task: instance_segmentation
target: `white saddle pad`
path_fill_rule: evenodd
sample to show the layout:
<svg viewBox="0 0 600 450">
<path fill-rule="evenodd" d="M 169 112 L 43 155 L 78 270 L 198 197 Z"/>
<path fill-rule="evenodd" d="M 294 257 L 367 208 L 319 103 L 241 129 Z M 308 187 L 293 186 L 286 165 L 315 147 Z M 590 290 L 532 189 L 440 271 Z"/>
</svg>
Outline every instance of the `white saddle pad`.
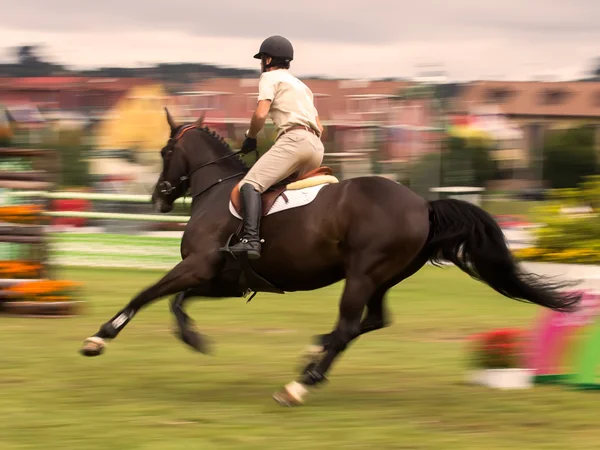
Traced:
<svg viewBox="0 0 600 450">
<path fill-rule="evenodd" d="M 312 202 L 322 188 L 330 183 L 323 184 L 296 190 L 288 190 L 284 191 L 286 198 L 287 196 L 288 201 L 285 200 L 282 195 L 278 197 L 267 215 L 275 214 L 275 213 L 298 207 L 304 206 Z M 241 219 L 240 215 L 238 214 L 230 200 L 229 205 L 229 210 L 234 217 Z"/>
</svg>

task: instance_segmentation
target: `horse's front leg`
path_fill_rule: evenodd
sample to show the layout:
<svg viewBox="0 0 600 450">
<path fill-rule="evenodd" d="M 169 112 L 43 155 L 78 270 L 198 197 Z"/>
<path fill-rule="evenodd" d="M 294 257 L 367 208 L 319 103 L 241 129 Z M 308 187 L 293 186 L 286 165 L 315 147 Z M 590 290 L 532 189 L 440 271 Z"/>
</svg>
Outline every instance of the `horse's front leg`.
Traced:
<svg viewBox="0 0 600 450">
<path fill-rule="evenodd" d="M 209 353 L 209 344 L 207 338 L 196 330 L 195 324 L 193 320 L 185 311 L 184 307 L 188 300 L 193 297 L 207 296 L 207 292 L 203 289 L 197 288 L 195 289 L 188 289 L 176 295 L 170 302 L 170 308 L 175 318 L 176 324 L 175 333 L 180 340 L 195 350 L 201 353 Z"/>
<path fill-rule="evenodd" d="M 175 318 L 175 334 L 180 340 L 193 349 L 201 353 L 209 353 L 210 347 L 210 343 L 205 335 L 200 334 L 196 329 L 194 320 L 186 313 L 185 306 L 190 299 L 199 297 L 210 298 L 227 298 L 242 297 L 244 293 L 237 284 L 230 281 L 221 279 L 217 276 L 208 283 L 188 289 L 179 293 L 173 297 L 170 303 L 170 309 Z"/>
<path fill-rule="evenodd" d="M 103 353 L 106 344 L 106 340 L 115 338 L 131 320 L 138 311 L 152 302 L 162 297 L 184 291 L 190 288 L 204 285 L 212 278 L 214 271 L 213 265 L 194 257 L 189 257 L 182 261 L 154 285 L 142 291 L 111 319 L 102 325 L 96 334 L 86 339 L 80 352 L 86 356 L 97 356 Z"/>
</svg>

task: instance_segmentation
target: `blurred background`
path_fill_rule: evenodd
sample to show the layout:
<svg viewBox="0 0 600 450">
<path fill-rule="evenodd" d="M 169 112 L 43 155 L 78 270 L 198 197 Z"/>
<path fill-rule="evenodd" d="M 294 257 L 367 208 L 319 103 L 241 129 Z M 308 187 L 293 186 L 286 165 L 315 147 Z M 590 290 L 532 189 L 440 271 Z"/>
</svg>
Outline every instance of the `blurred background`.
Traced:
<svg viewBox="0 0 600 450">
<path fill-rule="evenodd" d="M 278 32 L 291 38 L 297 52 L 291 70 L 310 86 L 325 130 L 326 163 L 343 179 L 365 175 L 381 175 L 402 183 L 429 199 L 458 194 L 487 208 L 507 223 L 531 222 L 530 207 L 548 198 L 549 189 L 574 188 L 588 176 L 598 173 L 600 146 L 600 69 L 595 28 L 589 18 L 597 7 L 593 2 L 580 1 L 561 7 L 534 2 L 515 17 L 512 2 L 495 12 L 468 0 L 451 7 L 440 1 L 430 8 L 415 5 L 410 21 L 397 22 L 403 7 L 385 8 L 381 1 L 374 12 L 355 1 L 357 10 L 321 5 L 320 20 L 299 15 L 311 26 L 272 26 L 257 12 L 253 27 L 236 27 L 248 8 L 231 1 L 218 5 L 193 5 L 179 1 L 176 5 L 187 8 L 190 17 L 160 14 L 155 1 L 136 9 L 131 1 L 117 9 L 115 1 L 71 10 L 71 2 L 59 0 L 44 19 L 29 17 L 36 3 L 30 0 L 10 9 L 0 23 L 2 38 L 0 73 L 0 137 L 3 147 L 56 149 L 52 170 L 56 173 L 53 189 L 122 194 L 149 194 L 160 170 L 159 150 L 166 142 L 168 130 L 163 109 L 166 105 L 179 122 L 192 121 L 204 114 L 206 124 L 230 142 L 234 148 L 239 147 L 256 102 L 259 69 L 251 57 L 264 37 Z M 168 226 L 160 223 L 109 223 L 92 219 L 56 218 L 52 224 L 150 231 Z M 262 152 L 272 146 L 273 130 L 269 124 L 259 138 Z M 81 203 L 77 208 L 111 210 L 113 204 Z M 131 203 L 117 207 L 149 213 L 149 206 Z M 55 208 L 75 207 L 69 199 L 52 202 Z M 351 31 L 339 23 L 341 19 L 356 21 Z M 285 16 L 298 13 L 294 7 L 276 13 Z M 2 164 L 16 164 L 14 157 Z M 382 12 L 393 12 L 394 20 Z"/>
<path fill-rule="evenodd" d="M 0 433 L 0 449 L 39 448 L 39 440 L 22 431 L 36 400 L 27 401 L 35 371 L 43 370 L 73 387 L 75 398 L 89 394 L 77 379 L 105 389 L 107 398 L 127 389 L 132 402 L 143 401 L 148 411 L 127 410 L 124 417 L 160 416 L 150 386 L 108 384 L 71 354 L 80 341 L 133 294 L 179 261 L 179 242 L 190 206 L 180 202 L 170 215 L 155 217 L 148 199 L 161 170 L 160 152 L 169 135 L 164 106 L 182 124 L 204 115 L 206 125 L 239 149 L 256 104 L 259 67 L 253 57 L 263 39 L 276 33 L 288 37 L 296 48 L 291 70 L 311 88 L 324 126 L 325 162 L 340 180 L 373 174 L 400 182 L 428 199 L 458 197 L 483 207 L 498 220 L 515 255 L 539 272 L 584 277 L 592 288 L 599 289 L 600 235 L 600 4 L 597 0 L 477 2 L 473 0 L 401 2 L 359 0 L 289 3 L 222 1 L 112 1 L 92 2 L 24 0 L 3 5 L 0 21 L 0 295 L 6 312 L 59 315 L 72 312 L 64 294 L 41 303 L 31 297 L 32 311 L 8 289 L 23 280 L 64 277 L 84 282 L 82 302 L 92 306 L 70 334 L 51 324 L 42 325 L 44 339 L 64 349 L 53 366 L 31 333 L 40 325 L 15 325 L 7 320 L 0 350 L 0 388 L 24 380 L 20 394 L 10 397 L 17 412 L 12 432 Z M 420 383 L 438 363 L 448 371 L 460 371 L 459 340 L 477 327 L 528 322 L 532 315 L 503 305 L 508 301 L 453 275 L 434 275 L 428 267 L 411 286 L 425 309 L 404 312 L 415 321 L 407 330 L 393 328 L 380 336 L 396 350 L 399 341 L 425 333 L 424 343 L 403 350 L 414 356 L 414 364 L 377 359 L 377 340 L 356 357 L 375 364 L 399 364 L 380 386 L 395 385 L 396 374 L 407 373 L 414 392 L 429 389 Z M 263 330 L 282 325 L 270 306 L 259 307 L 252 320 L 269 322 L 262 330 L 244 328 L 247 318 L 223 306 L 210 306 L 212 331 L 226 341 L 241 374 L 266 354 L 296 353 L 305 336 L 283 337 L 271 351 L 250 346 L 241 355 L 227 335 L 247 346 L 249 333 L 265 346 L 274 345 Z M 453 405 L 465 401 L 464 395 L 437 391 L 435 396 L 409 399 L 401 415 L 428 417 L 431 413 L 461 429 L 481 420 L 482 415 L 462 416 L 458 409 L 445 415 L 436 398 Z M 498 447 L 476 437 L 450 439 L 448 429 L 437 429 L 439 447 L 425 447 L 417 438 L 410 448 L 504 448 L 500 442 L 522 445 L 518 418 L 512 417 L 495 436 Z M 166 335 L 164 310 L 148 319 L 167 341 L 160 365 L 188 373 L 176 361 L 188 354 Z M 338 287 L 323 292 L 331 301 L 331 313 L 302 316 L 309 330 L 324 333 L 334 316 Z M 373 414 L 383 403 L 394 415 L 409 392 L 396 392 L 398 403 L 386 403 L 387 394 L 352 398 Z M 138 376 L 151 362 L 131 353 L 120 356 L 123 380 Z M 36 429 L 53 443 L 74 439 L 73 448 L 95 448 L 83 435 Z M 271 445 L 269 439 L 255 435 L 255 442 L 208 440 L 205 448 Z M 157 336 L 142 326 L 128 335 L 134 350 Z M 295 321 L 306 302 L 296 302 L 297 310 L 283 308 L 287 327 L 309 332 Z M 208 395 L 214 403 L 235 401 L 230 392 L 205 388 L 198 396 Z M 392 422 L 378 422 L 389 429 L 379 446 L 399 449 Z M 422 437 L 432 433 L 426 422 L 403 426 L 403 433 Z M 270 122 L 258 138 L 263 154 L 273 144 L 274 130 Z M 510 397 L 511 405 L 527 417 L 540 405 Z M 213 363 L 203 376 L 206 382 L 231 373 L 227 367 Z M 582 446 L 592 434 L 592 404 L 580 430 Z M 329 402 L 356 388 L 348 377 L 344 387 L 326 397 Z M 157 373 L 151 385 L 172 384 L 172 372 Z M 246 380 L 229 380 L 231 388 L 264 388 Z M 64 411 L 78 411 L 79 405 L 48 396 L 48 405 L 66 402 Z M 162 422 L 203 424 L 204 415 Z M 116 412 L 110 404 L 103 404 L 94 422 Z M 52 423 L 49 405 L 33 423 Z M 554 431 L 565 425 L 559 417 L 545 418 Z M 42 393 L 64 389 L 53 382 L 38 389 Z M 340 373 L 355 373 L 356 361 L 341 366 Z M 82 420 L 76 415 L 54 419 L 59 423 Z M 560 393 L 552 401 L 579 402 Z M 281 362 L 270 355 L 266 363 L 281 369 Z M 195 383 L 192 379 L 180 392 L 183 399 Z M 447 382 L 443 373 L 436 373 L 437 387 Z M 541 432 L 527 449 L 547 439 Z M 450 285 L 444 289 L 436 286 L 439 276 Z M 237 420 L 248 410 L 236 404 Z M 490 298 L 497 299 L 496 309 L 485 306 Z M 472 411 L 487 407 L 470 400 Z M 15 335 L 22 337 L 19 345 L 8 345 Z M 460 307 L 452 314 L 450 295 Z M 536 263 L 560 263 L 572 266 L 541 266 Z M 492 397 L 486 413 L 497 407 Z M 304 448 L 302 438 L 290 447 Z M 269 390 L 275 381 L 262 379 Z M 279 425 L 294 427 L 286 418 Z M 61 365 L 75 368 L 67 374 Z"/>
<path fill-rule="evenodd" d="M 304 27 L 295 22 L 273 27 L 263 15 L 267 3 L 249 7 L 234 1 L 198 6 L 181 0 L 170 6 L 186 8 L 187 15 L 163 14 L 160 3 L 109 2 L 72 9 L 72 2 L 59 0 L 43 19 L 30 17 L 38 4 L 31 0 L 7 10 L 0 24 L 2 39 L 0 73 L 0 137 L 4 146 L 57 149 L 57 188 L 147 195 L 160 171 L 159 150 L 166 142 L 168 129 L 163 110 L 166 105 L 180 122 L 192 121 L 204 113 L 206 124 L 236 146 L 240 144 L 257 100 L 258 62 L 251 58 L 264 37 L 278 32 L 289 37 L 297 48 L 292 69 L 311 89 L 325 129 L 326 163 L 342 178 L 376 174 L 404 183 L 423 196 L 432 199 L 459 189 L 497 213 L 524 214 L 523 202 L 543 200 L 549 188 L 575 188 L 585 176 L 597 174 L 600 149 L 600 63 L 594 14 L 596 3 L 582 0 L 563 6 L 534 2 L 525 8 L 510 1 L 499 9 L 464 0 L 451 7 L 440 1 L 427 6 L 413 4 L 409 12 L 377 1 L 372 9 L 357 1 L 340 8 L 335 2 L 319 6 L 319 20 L 291 6 L 275 14 L 307 21 Z M 272 145 L 273 131 L 269 126 L 259 140 L 263 152 Z M 242 17 L 252 17 L 253 27 L 241 27 Z"/>
</svg>

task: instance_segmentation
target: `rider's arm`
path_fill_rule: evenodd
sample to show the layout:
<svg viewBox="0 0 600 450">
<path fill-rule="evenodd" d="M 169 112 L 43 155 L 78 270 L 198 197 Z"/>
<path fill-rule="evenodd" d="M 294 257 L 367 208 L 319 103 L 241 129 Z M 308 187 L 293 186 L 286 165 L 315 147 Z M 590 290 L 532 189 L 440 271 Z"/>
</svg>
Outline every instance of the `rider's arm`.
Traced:
<svg viewBox="0 0 600 450">
<path fill-rule="evenodd" d="M 275 98 L 277 87 L 277 80 L 267 72 L 262 74 L 259 80 L 258 91 L 257 106 L 250 123 L 250 127 L 246 135 L 251 138 L 255 138 L 264 126 L 273 100 Z"/>
<path fill-rule="evenodd" d="M 270 109 L 271 104 L 271 100 L 259 100 L 256 109 L 253 115 L 250 123 L 250 127 L 248 131 L 247 136 L 251 138 L 255 138 L 264 126 Z"/>
</svg>

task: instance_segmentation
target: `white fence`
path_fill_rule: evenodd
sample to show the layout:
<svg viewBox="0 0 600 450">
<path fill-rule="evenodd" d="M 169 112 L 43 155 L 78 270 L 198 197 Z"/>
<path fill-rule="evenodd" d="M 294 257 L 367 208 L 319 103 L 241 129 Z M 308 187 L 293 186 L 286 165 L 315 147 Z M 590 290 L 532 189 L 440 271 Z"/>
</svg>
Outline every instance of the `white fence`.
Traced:
<svg viewBox="0 0 600 450">
<path fill-rule="evenodd" d="M 132 195 L 89 193 L 59 192 L 31 191 L 14 191 L 6 194 L 7 197 L 12 198 L 63 199 L 68 200 L 77 199 L 95 201 L 107 201 L 127 203 L 144 203 L 148 204 L 151 200 L 151 197 L 147 195 Z M 96 212 L 70 211 L 45 211 L 43 214 L 47 216 L 54 217 L 82 218 L 104 220 L 120 220 L 141 221 L 185 223 L 189 220 L 189 216 L 181 216 L 165 214 L 158 215 Z M 186 200 L 182 199 L 177 199 L 175 203 L 184 204 Z"/>
<path fill-rule="evenodd" d="M 171 268 L 180 261 L 179 249 L 181 232 L 166 232 L 123 234 L 106 234 L 102 228 L 94 230 L 77 229 L 77 232 L 57 233 L 52 235 L 50 256 L 53 263 L 63 265 L 97 267 L 129 267 L 163 269 Z M 77 199 L 137 204 L 150 203 L 150 195 L 128 195 L 93 193 L 57 192 L 31 191 L 18 192 L 7 193 L 13 199 L 37 198 L 62 199 Z M 165 222 L 186 223 L 190 216 L 163 214 L 140 214 L 69 211 L 48 211 L 44 214 L 53 217 L 71 217 L 101 220 L 118 220 L 144 222 Z M 530 246 L 533 239 L 530 231 L 521 229 L 503 230 L 511 249 L 521 248 Z M 183 199 L 179 199 L 177 203 L 184 204 Z"/>
</svg>

